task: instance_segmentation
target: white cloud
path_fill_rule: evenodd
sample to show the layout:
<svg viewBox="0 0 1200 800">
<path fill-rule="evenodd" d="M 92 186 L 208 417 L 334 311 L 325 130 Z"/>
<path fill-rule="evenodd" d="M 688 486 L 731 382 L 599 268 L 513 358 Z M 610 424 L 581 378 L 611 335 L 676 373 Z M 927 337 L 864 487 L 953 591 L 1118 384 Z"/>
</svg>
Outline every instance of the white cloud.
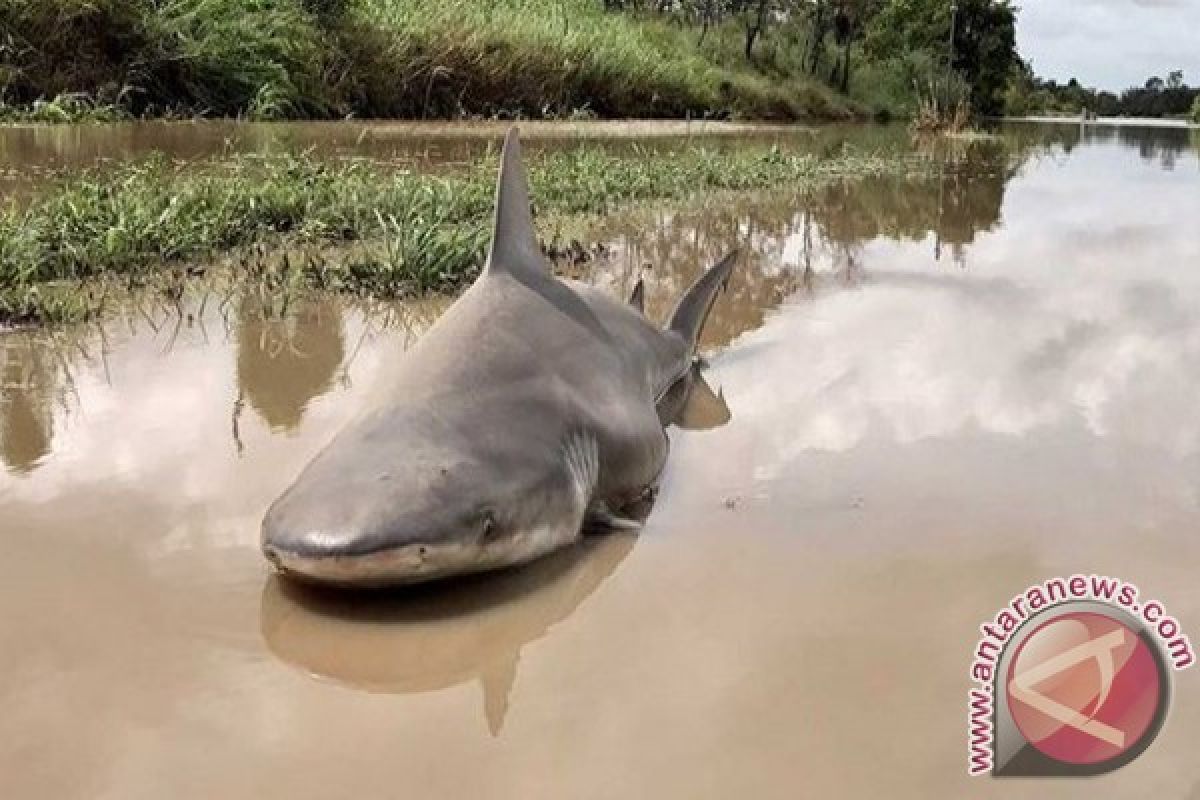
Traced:
<svg viewBox="0 0 1200 800">
<path fill-rule="evenodd" d="M 1021 4 L 1017 28 L 1018 45 L 1023 57 L 1032 60 L 1036 72 L 1041 76 L 1065 81 L 1074 76 L 1083 84 L 1114 90 L 1142 84 L 1150 75 L 1165 76 L 1171 69 L 1183 69 L 1193 85 L 1200 84 L 1200 0 L 1028 0 Z"/>
</svg>

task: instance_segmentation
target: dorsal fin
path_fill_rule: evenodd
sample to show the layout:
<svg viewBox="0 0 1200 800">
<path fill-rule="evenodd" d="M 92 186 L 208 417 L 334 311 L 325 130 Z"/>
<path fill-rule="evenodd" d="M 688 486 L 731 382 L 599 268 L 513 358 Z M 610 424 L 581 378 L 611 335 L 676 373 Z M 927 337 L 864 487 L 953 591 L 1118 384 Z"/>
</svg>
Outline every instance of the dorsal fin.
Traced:
<svg viewBox="0 0 1200 800">
<path fill-rule="evenodd" d="M 638 311 L 644 313 L 644 282 L 642 278 L 639 278 L 633 290 L 629 299 L 629 304 Z"/>
<path fill-rule="evenodd" d="M 733 250 L 718 263 L 712 267 L 691 286 L 679 301 L 668 324 L 668 329 L 679 334 L 694 352 L 702 329 L 719 291 L 725 288 L 738 254 L 738 250 Z"/>
<path fill-rule="evenodd" d="M 526 175 L 521 159 L 521 150 L 517 127 L 509 128 L 503 147 L 496 194 L 496 205 L 492 244 L 486 268 L 487 273 L 535 274 L 544 275 L 548 272 L 537 242 L 533 223 Z"/>
</svg>

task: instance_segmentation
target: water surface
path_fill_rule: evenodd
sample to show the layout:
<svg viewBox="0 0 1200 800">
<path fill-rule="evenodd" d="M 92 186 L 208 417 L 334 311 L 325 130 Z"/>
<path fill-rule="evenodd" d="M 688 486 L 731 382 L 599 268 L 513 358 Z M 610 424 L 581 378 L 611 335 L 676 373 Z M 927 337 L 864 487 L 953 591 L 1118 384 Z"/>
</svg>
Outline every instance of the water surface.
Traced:
<svg viewBox="0 0 1200 800">
<path fill-rule="evenodd" d="M 491 149 L 498 149 L 511 121 L 454 122 L 370 121 L 252 123 L 216 120 L 183 121 L 144 121 L 97 125 L 0 125 L 0 201 L 7 196 L 23 202 L 57 180 L 88 169 L 102 173 L 113 166 L 154 156 L 184 165 L 235 155 L 303 154 L 326 159 L 367 159 L 378 164 L 413 169 L 449 169 L 466 164 Z M 592 121 L 570 122 L 520 121 L 524 143 L 532 150 L 554 150 L 598 144 L 621 152 L 669 150 L 693 143 L 717 149 L 772 145 L 820 153 L 836 151 L 846 140 L 865 147 L 894 142 L 897 130 L 880 127 L 837 125 L 818 128 L 790 125 L 667 120 L 650 122 Z"/>
<path fill-rule="evenodd" d="M 190 317 L 151 301 L 98 327 L 0 337 L 0 512 L 5 555 L 0 566 L 0 792 L 6 797 L 695 797 L 1197 797 L 1194 743 L 1200 736 L 1200 687 L 1194 674 L 1180 673 L 1165 731 L 1141 759 L 1103 779 L 1046 782 L 965 778 L 965 695 L 977 627 L 1018 590 L 1053 575 L 1095 571 L 1136 581 L 1200 638 L 1200 415 L 1200 234 L 1200 156 L 1188 130 L 1025 125 L 1006 128 L 1004 140 L 937 148 L 943 167 L 927 178 L 840 184 L 803 199 L 785 192 L 614 216 L 597 229 L 613 256 L 587 268 L 586 277 L 623 295 L 644 274 L 652 313 L 659 316 L 702 267 L 736 243 L 747 256 L 707 335 L 711 385 L 720 387 L 732 419 L 713 430 L 676 431 L 660 498 L 642 534 L 601 537 L 523 570 L 369 602 L 297 590 L 270 575 L 256 545 L 261 513 L 319 447 L 365 403 L 444 301 L 371 309 L 317 297 L 286 320 L 264 319 L 252 302 L 187 300 Z"/>
</svg>

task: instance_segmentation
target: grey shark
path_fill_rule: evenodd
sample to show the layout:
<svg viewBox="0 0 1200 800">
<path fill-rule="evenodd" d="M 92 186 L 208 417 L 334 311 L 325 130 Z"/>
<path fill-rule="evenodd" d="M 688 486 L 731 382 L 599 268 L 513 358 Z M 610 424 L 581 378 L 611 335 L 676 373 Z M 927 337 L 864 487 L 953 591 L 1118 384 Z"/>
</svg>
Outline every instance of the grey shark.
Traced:
<svg viewBox="0 0 1200 800">
<path fill-rule="evenodd" d="M 585 528 L 635 529 L 638 523 L 622 512 L 652 493 L 667 458 L 666 416 L 679 381 L 690 381 L 699 334 L 719 292 L 726 286 L 736 258 L 733 252 L 707 271 L 680 299 L 665 328 L 656 327 L 641 311 L 641 288 L 625 303 L 593 287 L 555 277 L 537 242 L 516 129 L 508 133 L 502 153 L 491 250 L 481 275 L 404 356 L 388 398 L 341 431 L 268 510 L 262 525 L 262 548 L 268 560 L 286 575 L 314 583 L 380 588 L 523 564 L 579 540 Z"/>
</svg>

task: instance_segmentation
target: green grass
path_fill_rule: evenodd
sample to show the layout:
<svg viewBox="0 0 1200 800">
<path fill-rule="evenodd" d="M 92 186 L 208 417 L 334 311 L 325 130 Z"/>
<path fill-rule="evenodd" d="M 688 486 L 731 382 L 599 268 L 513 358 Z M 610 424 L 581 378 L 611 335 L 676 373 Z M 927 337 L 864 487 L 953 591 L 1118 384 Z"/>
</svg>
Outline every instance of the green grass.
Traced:
<svg viewBox="0 0 1200 800">
<path fill-rule="evenodd" d="M 420 100 L 423 107 L 406 109 L 410 115 L 447 115 L 481 109 L 486 113 L 517 111 L 539 115 L 553 115 L 585 108 L 603 117 L 679 117 L 687 115 L 736 115 L 761 119 L 833 118 L 848 116 L 846 103 L 809 79 L 763 74 L 727 58 L 718 49 L 697 47 L 695 30 L 672 25 L 660 19 L 604 12 L 596 0 L 368 0 L 364 13 L 373 28 L 385 33 L 407 67 L 402 76 L 411 88 L 403 94 Z M 725 41 L 720 32 L 713 32 L 711 42 Z"/>
<path fill-rule="evenodd" d="M 0 321 L 51 321 L 87 315 L 96 303 L 48 300 L 47 286 L 86 286 L 92 279 L 117 277 L 126 282 L 150 280 L 167 265 L 204 260 L 261 242 L 283 249 L 301 245 L 344 245 L 335 258 L 313 257 L 281 266 L 244 265 L 254 279 L 379 296 L 459 288 L 475 276 L 485 256 L 494 181 L 495 159 L 485 159 L 462 173 L 441 175 L 388 171 L 357 161 L 331 163 L 301 156 L 237 157 L 197 167 L 182 167 L 158 160 L 129 164 L 112 171 L 75 176 L 27 206 L 0 210 Z M 800 191 L 851 176 L 895 174 L 913 169 L 912 160 L 847 152 L 827 159 L 763 148 L 727 152 L 691 146 L 672 153 L 610 153 L 592 146 L 533 159 L 530 177 L 539 217 L 601 214 L 629 204 L 654 200 L 681 201 L 714 190 L 743 191 L 779 187 Z"/>
<path fill-rule="evenodd" d="M 846 118 L 855 112 L 852 104 L 778 59 L 765 58 L 759 70 L 729 52 L 738 35 L 733 21 L 712 32 L 702 47 L 696 30 L 649 15 L 604 12 L 601 0 L 0 0 L 0 101 L 8 104 L 10 119 L 45 98 L 86 97 L 97 107 L 113 106 L 133 115 L 196 114 L 266 118 L 523 116 L 538 117 L 586 113 L 606 117 L 732 116 L 781 120 Z M 44 122 L 63 115 L 33 115 Z"/>
<path fill-rule="evenodd" d="M 40 99 L 66 94 L 93 98 L 97 105 L 117 104 L 136 113 L 157 114 L 169 109 L 218 114 L 314 114 L 327 110 L 325 71 L 336 45 L 302 0 L 0 0 L 0 88 L 7 103 L 24 108 Z"/>
<path fill-rule="evenodd" d="M 99 102 L 90 96 L 83 94 L 60 94 L 49 100 L 38 100 L 27 106 L 15 106 L 0 102 L 0 123 L 35 123 L 39 124 L 82 123 L 109 123 L 127 121 L 132 117 L 127 109 L 116 103 Z"/>
</svg>

